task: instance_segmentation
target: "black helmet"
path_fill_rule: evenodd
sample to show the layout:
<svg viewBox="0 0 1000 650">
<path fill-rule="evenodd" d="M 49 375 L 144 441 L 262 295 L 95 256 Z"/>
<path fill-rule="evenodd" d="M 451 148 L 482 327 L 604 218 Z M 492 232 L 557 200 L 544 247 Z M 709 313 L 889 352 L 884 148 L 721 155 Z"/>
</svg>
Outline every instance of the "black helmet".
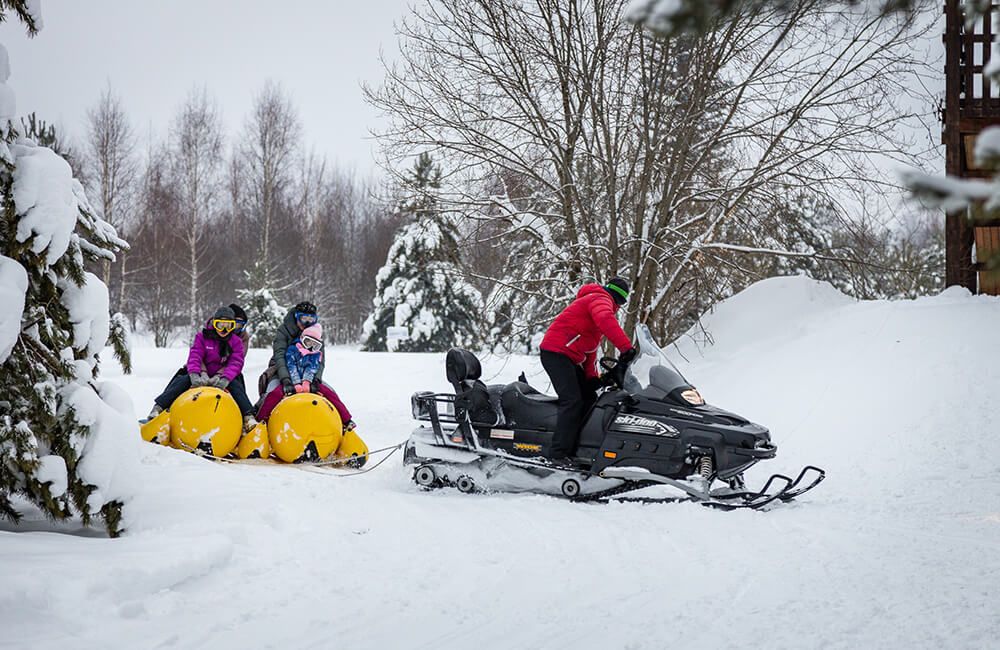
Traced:
<svg viewBox="0 0 1000 650">
<path fill-rule="evenodd" d="M 236 319 L 247 321 L 247 315 L 244 309 L 237 304 L 233 303 L 228 306 L 233 312 Z"/>
<path fill-rule="evenodd" d="M 302 301 L 295 306 L 294 311 L 301 314 L 311 314 L 315 315 L 318 311 L 316 305 L 308 301 Z"/>
</svg>

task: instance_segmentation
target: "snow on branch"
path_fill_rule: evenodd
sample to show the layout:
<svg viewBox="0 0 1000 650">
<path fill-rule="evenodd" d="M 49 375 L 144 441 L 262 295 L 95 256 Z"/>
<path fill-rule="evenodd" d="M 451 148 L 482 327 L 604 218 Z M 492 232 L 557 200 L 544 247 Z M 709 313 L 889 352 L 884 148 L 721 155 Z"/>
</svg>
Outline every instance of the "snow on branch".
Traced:
<svg viewBox="0 0 1000 650">
<path fill-rule="evenodd" d="M 776 8 L 783 11 L 794 11 L 795 3 L 791 0 L 632 0 L 625 12 L 626 21 L 642 27 L 659 36 L 671 36 L 683 32 L 703 32 L 712 21 L 742 12 L 770 8 Z M 910 10 L 919 4 L 921 0 L 842 0 L 828 3 L 834 5 L 838 4 L 849 7 L 859 7 L 868 15 L 879 15 Z M 983 9 L 973 2 L 970 9 L 972 16 Z"/>
</svg>

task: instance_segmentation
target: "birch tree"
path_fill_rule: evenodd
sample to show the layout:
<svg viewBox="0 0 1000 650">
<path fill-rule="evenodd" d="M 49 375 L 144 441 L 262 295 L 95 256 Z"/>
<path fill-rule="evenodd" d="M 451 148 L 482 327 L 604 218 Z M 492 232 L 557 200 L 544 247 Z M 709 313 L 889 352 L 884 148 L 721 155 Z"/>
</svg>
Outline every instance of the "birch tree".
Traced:
<svg viewBox="0 0 1000 650">
<path fill-rule="evenodd" d="M 136 154 L 136 138 L 120 98 L 109 85 L 102 91 L 100 99 L 87 113 L 87 131 L 85 154 L 88 166 L 88 188 L 103 218 L 117 229 L 123 230 L 134 209 L 139 171 L 139 163 Z M 118 290 L 113 296 L 112 311 L 117 311 L 122 303 L 126 285 L 128 254 L 123 252 L 117 260 L 118 272 Z M 103 265 L 103 282 L 112 287 L 112 263 L 106 260 Z"/>
<path fill-rule="evenodd" d="M 183 256 L 178 256 L 178 262 L 188 280 L 188 318 L 191 326 L 196 327 L 203 317 L 199 291 L 207 271 L 207 258 L 211 253 L 204 245 L 208 228 L 218 206 L 218 199 L 222 186 L 224 140 L 222 123 L 217 107 L 205 88 L 191 92 L 173 121 L 170 133 L 170 151 L 172 171 L 180 205 L 180 228 L 185 247 Z"/>
<path fill-rule="evenodd" d="M 259 235 L 258 263 L 262 265 L 264 276 L 271 276 L 274 271 L 273 248 L 276 220 L 293 182 L 293 178 L 301 136 L 300 120 L 291 99 L 278 84 L 268 80 L 254 100 L 253 108 L 245 123 L 238 150 L 242 173 L 240 183 L 250 203 Z"/>
</svg>

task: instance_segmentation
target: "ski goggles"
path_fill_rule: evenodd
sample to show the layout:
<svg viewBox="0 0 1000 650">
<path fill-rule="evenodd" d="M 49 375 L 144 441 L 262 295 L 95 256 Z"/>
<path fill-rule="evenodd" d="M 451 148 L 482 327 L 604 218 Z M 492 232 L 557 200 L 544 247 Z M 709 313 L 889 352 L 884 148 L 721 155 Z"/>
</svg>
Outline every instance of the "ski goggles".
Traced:
<svg viewBox="0 0 1000 650">
<path fill-rule="evenodd" d="M 235 321 L 236 325 L 235 330 L 237 332 L 244 332 L 247 322 L 248 321 L 241 319 L 236 319 Z"/>
<path fill-rule="evenodd" d="M 211 324 L 214 331 L 220 335 L 224 336 L 232 333 L 237 328 L 237 322 L 232 319 L 212 319 Z"/>
<path fill-rule="evenodd" d="M 295 317 L 298 322 L 306 326 L 314 324 L 318 321 L 318 316 L 314 313 L 296 312 Z"/>
<path fill-rule="evenodd" d="M 322 341 L 319 340 L 310 336 L 301 336 L 301 342 L 302 346 L 311 352 L 316 352 L 322 349 L 323 345 Z"/>
</svg>

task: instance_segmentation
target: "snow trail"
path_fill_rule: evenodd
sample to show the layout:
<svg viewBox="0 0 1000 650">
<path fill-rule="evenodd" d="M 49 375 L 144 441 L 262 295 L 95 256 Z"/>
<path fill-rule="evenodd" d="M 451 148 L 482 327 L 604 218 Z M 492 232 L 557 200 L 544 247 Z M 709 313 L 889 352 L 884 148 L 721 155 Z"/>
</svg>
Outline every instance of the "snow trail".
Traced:
<svg viewBox="0 0 1000 650">
<path fill-rule="evenodd" d="M 978 648 L 994 646 L 1000 632 L 1000 458 L 994 402 L 1000 383 L 1000 340 L 991 335 L 1000 321 L 1000 300 L 950 290 L 931 298 L 902 302 L 856 302 L 803 277 L 760 282 L 719 307 L 705 319 L 715 344 L 698 348 L 690 337 L 671 349 L 681 368 L 709 401 L 771 427 L 779 457 L 751 470 L 750 483 L 814 462 L 829 471 L 825 483 L 799 501 L 764 512 L 719 512 L 694 505 L 584 504 L 535 495 L 463 495 L 452 489 L 426 493 L 417 490 L 397 457 L 370 474 L 342 479 L 290 468 L 220 465 L 173 450 L 143 445 L 143 490 L 126 506 L 127 535 L 118 541 L 50 532 L 0 533 L 0 625 L 3 647 L 97 647 L 508 648 L 819 647 Z M 447 390 L 443 355 L 378 354 L 333 347 L 328 352 L 328 378 L 357 416 L 360 433 L 372 448 L 398 443 L 413 429 L 408 396 L 415 390 Z M 135 349 L 135 376 L 122 380 L 141 413 L 183 359 L 184 350 Z M 536 358 L 485 358 L 485 375 L 505 382 L 525 369 L 536 385 L 545 386 Z M 250 353 L 247 378 L 252 385 L 268 354 L 258 349 Z"/>
</svg>

